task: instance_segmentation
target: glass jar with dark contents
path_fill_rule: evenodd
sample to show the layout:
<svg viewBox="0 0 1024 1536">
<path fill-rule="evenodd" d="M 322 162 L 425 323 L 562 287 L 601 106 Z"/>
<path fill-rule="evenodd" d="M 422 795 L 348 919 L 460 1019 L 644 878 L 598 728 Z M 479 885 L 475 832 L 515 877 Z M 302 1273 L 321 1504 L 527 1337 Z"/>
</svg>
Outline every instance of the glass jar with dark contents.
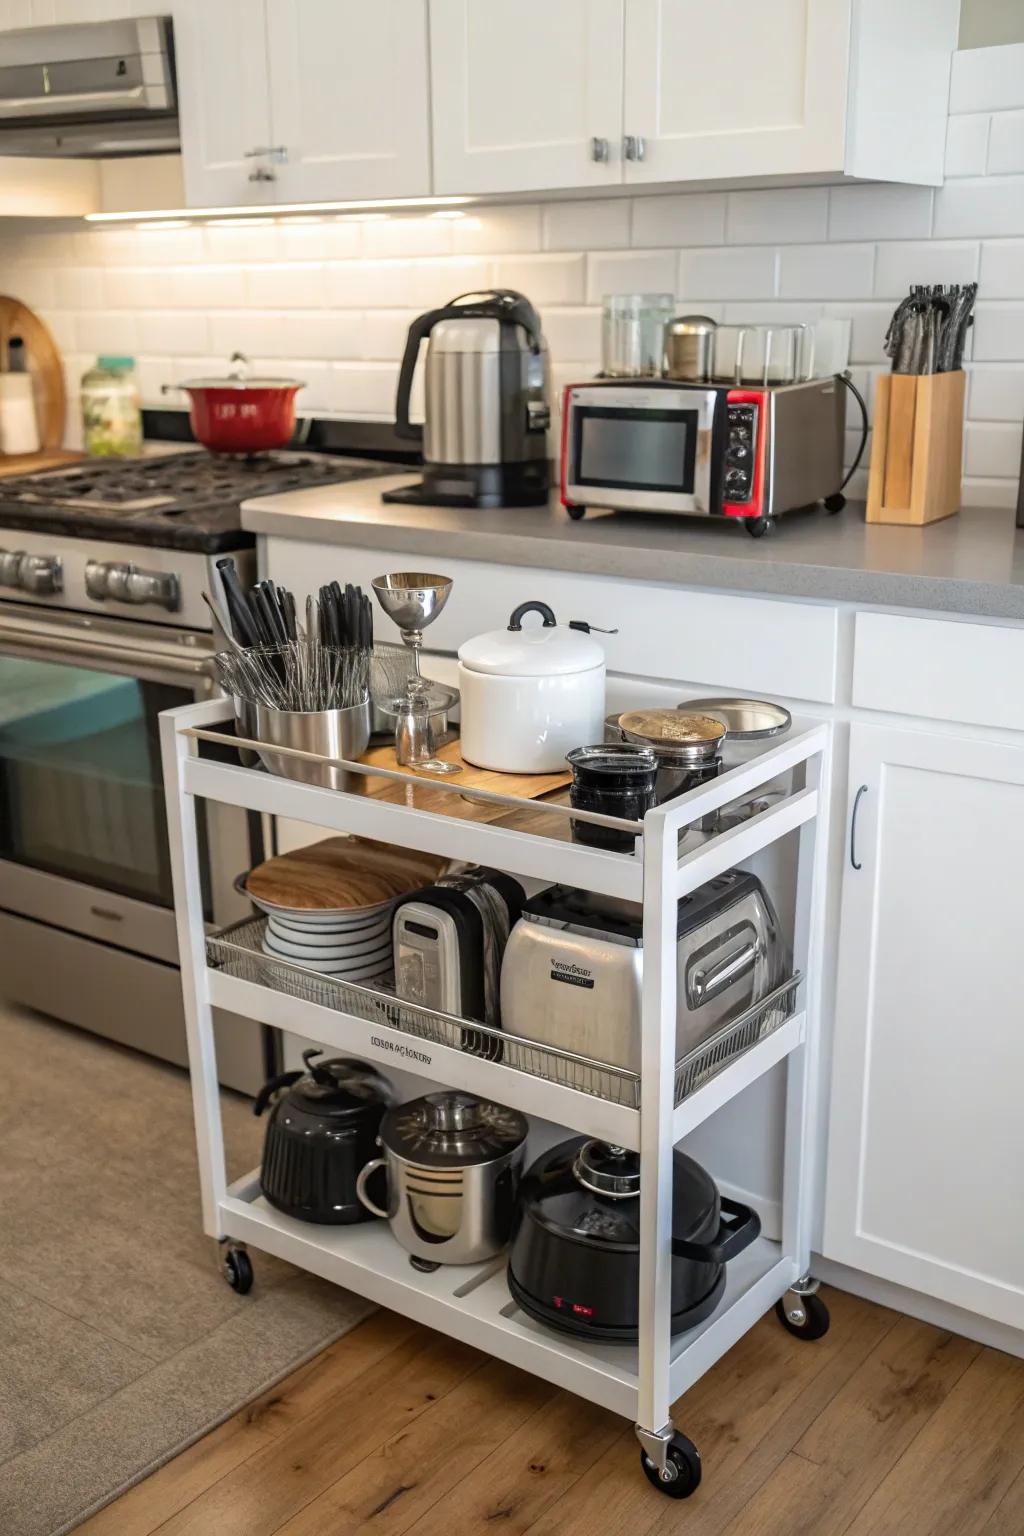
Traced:
<svg viewBox="0 0 1024 1536">
<path fill-rule="evenodd" d="M 663 804 L 717 777 L 723 770 L 722 746 L 728 733 L 725 724 L 715 717 L 664 709 L 647 709 L 628 712 L 617 717 L 617 725 L 623 739 L 653 749 L 658 762 L 656 789 L 657 804 Z M 712 812 L 698 823 L 699 830 L 714 831 L 718 812 Z"/>
<path fill-rule="evenodd" d="M 580 746 L 567 754 L 566 760 L 573 772 L 573 783 L 570 789 L 570 804 L 575 808 L 640 822 L 656 801 L 655 789 L 658 770 L 658 760 L 654 751 L 647 747 L 624 743 Z M 611 828 L 588 822 L 573 820 L 571 824 L 573 840 L 590 846 L 613 851 L 632 852 L 635 835 L 624 829 Z"/>
</svg>

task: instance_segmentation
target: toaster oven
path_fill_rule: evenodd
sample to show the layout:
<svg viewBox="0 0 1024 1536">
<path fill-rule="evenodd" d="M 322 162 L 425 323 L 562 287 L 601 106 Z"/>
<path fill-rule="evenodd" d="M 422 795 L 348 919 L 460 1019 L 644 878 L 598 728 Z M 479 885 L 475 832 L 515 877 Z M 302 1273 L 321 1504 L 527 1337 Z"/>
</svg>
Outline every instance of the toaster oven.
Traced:
<svg viewBox="0 0 1024 1536">
<path fill-rule="evenodd" d="M 589 506 L 628 511 L 740 518 L 754 536 L 768 531 L 773 516 L 822 501 L 833 511 L 844 505 L 842 495 L 846 391 L 841 376 L 831 375 L 795 383 L 758 385 L 683 383 L 661 379 L 597 381 L 567 386 L 563 401 L 561 472 L 561 499 L 571 517 L 580 518 Z"/>
</svg>

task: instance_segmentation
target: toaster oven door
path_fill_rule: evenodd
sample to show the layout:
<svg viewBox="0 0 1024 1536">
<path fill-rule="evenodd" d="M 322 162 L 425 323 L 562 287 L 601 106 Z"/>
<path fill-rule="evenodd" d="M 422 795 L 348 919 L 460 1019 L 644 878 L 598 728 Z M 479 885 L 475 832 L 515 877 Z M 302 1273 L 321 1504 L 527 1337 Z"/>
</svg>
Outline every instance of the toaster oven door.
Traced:
<svg viewBox="0 0 1024 1536">
<path fill-rule="evenodd" d="M 580 504 L 629 510 L 708 514 L 714 509 L 713 480 L 713 442 L 718 392 L 696 388 L 676 388 L 653 385 L 599 386 L 568 391 L 566 500 Z"/>
</svg>

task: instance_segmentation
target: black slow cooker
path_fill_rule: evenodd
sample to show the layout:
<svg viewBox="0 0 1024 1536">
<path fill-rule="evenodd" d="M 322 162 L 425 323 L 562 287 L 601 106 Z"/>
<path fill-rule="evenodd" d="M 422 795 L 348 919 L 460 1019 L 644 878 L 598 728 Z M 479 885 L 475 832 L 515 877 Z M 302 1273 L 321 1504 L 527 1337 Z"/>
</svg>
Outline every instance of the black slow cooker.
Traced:
<svg viewBox="0 0 1024 1536">
<path fill-rule="evenodd" d="M 370 1219 L 370 1213 L 356 1195 L 356 1180 L 362 1166 L 376 1155 L 376 1139 L 383 1114 L 394 1099 L 388 1080 L 363 1061 L 340 1058 L 317 1060 L 323 1053 L 313 1047 L 303 1052 L 307 1072 L 292 1071 L 271 1079 L 258 1094 L 253 1111 L 258 1116 L 273 1102 L 266 1132 L 260 1182 L 263 1195 L 276 1208 L 299 1219 L 322 1224 L 349 1224 Z"/>
<path fill-rule="evenodd" d="M 514 1299 L 528 1315 L 565 1332 L 591 1339 L 634 1343 L 638 1336 L 639 1292 L 640 1159 L 637 1153 L 598 1141 L 573 1138 L 554 1147 L 530 1166 L 520 1185 L 518 1221 L 511 1248 L 507 1279 Z M 697 1162 L 678 1150 L 674 1152 L 671 1308 L 671 1326 L 673 1335 L 699 1324 L 715 1310 L 725 1286 L 725 1264 L 756 1239 L 761 1226 L 753 1210 L 720 1196 L 714 1180 Z"/>
</svg>

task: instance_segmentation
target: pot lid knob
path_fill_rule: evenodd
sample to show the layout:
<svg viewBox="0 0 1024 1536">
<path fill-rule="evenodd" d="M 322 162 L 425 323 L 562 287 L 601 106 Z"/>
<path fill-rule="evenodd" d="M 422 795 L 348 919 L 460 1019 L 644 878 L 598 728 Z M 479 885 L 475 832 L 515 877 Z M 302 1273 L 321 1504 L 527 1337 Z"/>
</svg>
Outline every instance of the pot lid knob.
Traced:
<svg viewBox="0 0 1024 1536">
<path fill-rule="evenodd" d="M 477 1130 L 481 1122 L 481 1108 L 479 1100 L 468 1094 L 453 1091 L 426 1095 L 428 1122 L 432 1130 L 447 1132 L 461 1132 Z"/>
<path fill-rule="evenodd" d="M 573 1175 L 582 1187 L 597 1195 L 619 1200 L 638 1197 L 640 1192 L 640 1166 L 638 1154 L 620 1146 L 592 1139 L 581 1144 L 573 1163 Z"/>
</svg>

